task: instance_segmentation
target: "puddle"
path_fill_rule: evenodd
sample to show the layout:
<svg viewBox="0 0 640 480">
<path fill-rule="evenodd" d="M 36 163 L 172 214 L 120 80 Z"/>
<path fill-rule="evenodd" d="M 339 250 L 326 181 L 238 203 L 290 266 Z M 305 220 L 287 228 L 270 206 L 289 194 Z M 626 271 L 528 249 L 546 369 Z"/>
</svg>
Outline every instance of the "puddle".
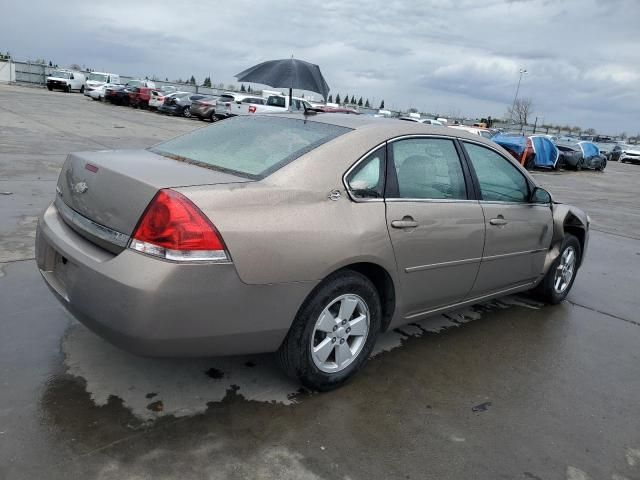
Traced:
<svg viewBox="0 0 640 480">
<path fill-rule="evenodd" d="M 230 357 L 190 359 L 158 359 L 138 357 L 109 344 L 74 320 L 63 340 L 62 347 L 68 373 L 85 379 L 87 390 L 96 406 L 106 405 L 110 397 L 115 396 L 136 416 L 144 420 L 152 420 L 165 415 L 180 417 L 203 413 L 211 402 L 221 402 L 230 391 L 249 400 L 287 405 L 295 403 L 300 392 L 300 385 L 286 377 L 276 365 L 273 354 Z M 374 357 L 399 347 L 409 338 L 438 333 L 479 319 L 487 312 L 509 308 L 514 306 L 539 309 L 543 305 L 524 297 L 514 296 L 494 301 L 456 312 L 437 316 L 403 326 L 395 330 L 387 332 L 380 337 L 372 353 Z"/>
</svg>

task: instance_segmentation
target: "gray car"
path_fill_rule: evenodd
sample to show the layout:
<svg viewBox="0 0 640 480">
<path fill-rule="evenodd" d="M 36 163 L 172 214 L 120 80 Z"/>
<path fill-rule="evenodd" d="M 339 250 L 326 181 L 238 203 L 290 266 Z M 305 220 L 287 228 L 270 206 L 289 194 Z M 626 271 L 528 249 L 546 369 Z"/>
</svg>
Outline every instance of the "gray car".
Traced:
<svg viewBox="0 0 640 480">
<path fill-rule="evenodd" d="M 149 356 L 203 356 L 276 352 L 285 371 L 311 389 L 326 390 L 339 386 L 364 365 L 381 331 L 498 296 L 534 289 L 551 304 L 561 302 L 570 290 L 587 248 L 589 219 L 581 210 L 555 202 L 504 149 L 480 137 L 463 131 L 407 122 L 337 114 L 283 114 L 233 117 L 144 150 L 70 153 L 59 176 L 56 198 L 39 219 L 36 246 L 38 268 L 53 293 L 74 316 L 99 335 L 129 351 Z"/>
</svg>

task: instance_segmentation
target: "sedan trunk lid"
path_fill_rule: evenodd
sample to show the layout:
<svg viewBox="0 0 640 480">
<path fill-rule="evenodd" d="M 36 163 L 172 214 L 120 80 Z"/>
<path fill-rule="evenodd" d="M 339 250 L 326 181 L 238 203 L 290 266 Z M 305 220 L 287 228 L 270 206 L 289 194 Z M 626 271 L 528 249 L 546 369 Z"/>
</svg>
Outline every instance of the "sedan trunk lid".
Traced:
<svg viewBox="0 0 640 480">
<path fill-rule="evenodd" d="M 57 183 L 57 203 L 62 202 L 68 209 L 61 206 L 65 211 L 80 214 L 82 222 L 70 221 L 69 215 L 63 215 L 68 224 L 86 238 L 114 252 L 121 251 L 123 247 L 117 244 L 109 245 L 97 240 L 92 232 L 82 226 L 87 224 L 86 218 L 97 228 L 103 227 L 129 237 L 146 208 L 159 189 L 203 185 L 249 182 L 249 179 L 212 169 L 190 164 L 162 156 L 146 150 L 122 150 L 115 151 L 82 152 L 70 154 L 65 162 Z"/>
</svg>

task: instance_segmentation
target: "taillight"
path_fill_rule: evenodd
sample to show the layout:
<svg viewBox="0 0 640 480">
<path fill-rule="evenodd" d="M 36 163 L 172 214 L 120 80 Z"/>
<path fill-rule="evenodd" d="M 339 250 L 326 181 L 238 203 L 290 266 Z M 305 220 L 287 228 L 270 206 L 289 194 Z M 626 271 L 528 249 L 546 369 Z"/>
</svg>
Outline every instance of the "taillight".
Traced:
<svg viewBox="0 0 640 480">
<path fill-rule="evenodd" d="M 183 195 L 170 189 L 163 189 L 158 192 L 147 207 L 140 220 L 132 236 L 129 248 L 139 252 L 173 261 L 194 261 L 225 262 L 229 260 L 224 244 L 215 227 L 202 211 Z"/>
<path fill-rule="evenodd" d="M 250 105 L 248 109 L 249 113 L 255 113 L 256 111 L 256 106 L 254 105 Z"/>
</svg>

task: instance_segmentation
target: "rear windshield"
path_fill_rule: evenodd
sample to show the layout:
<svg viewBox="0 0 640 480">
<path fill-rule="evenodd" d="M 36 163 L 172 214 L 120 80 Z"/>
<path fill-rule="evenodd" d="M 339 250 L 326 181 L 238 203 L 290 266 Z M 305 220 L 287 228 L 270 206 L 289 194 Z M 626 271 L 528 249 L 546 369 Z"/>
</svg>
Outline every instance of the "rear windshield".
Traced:
<svg viewBox="0 0 640 480">
<path fill-rule="evenodd" d="M 331 140 L 351 130 L 348 128 L 300 119 L 253 116 L 237 116 L 194 131 L 150 148 L 152 152 L 178 160 L 189 162 L 255 179 L 263 178 L 306 153 Z"/>
</svg>

